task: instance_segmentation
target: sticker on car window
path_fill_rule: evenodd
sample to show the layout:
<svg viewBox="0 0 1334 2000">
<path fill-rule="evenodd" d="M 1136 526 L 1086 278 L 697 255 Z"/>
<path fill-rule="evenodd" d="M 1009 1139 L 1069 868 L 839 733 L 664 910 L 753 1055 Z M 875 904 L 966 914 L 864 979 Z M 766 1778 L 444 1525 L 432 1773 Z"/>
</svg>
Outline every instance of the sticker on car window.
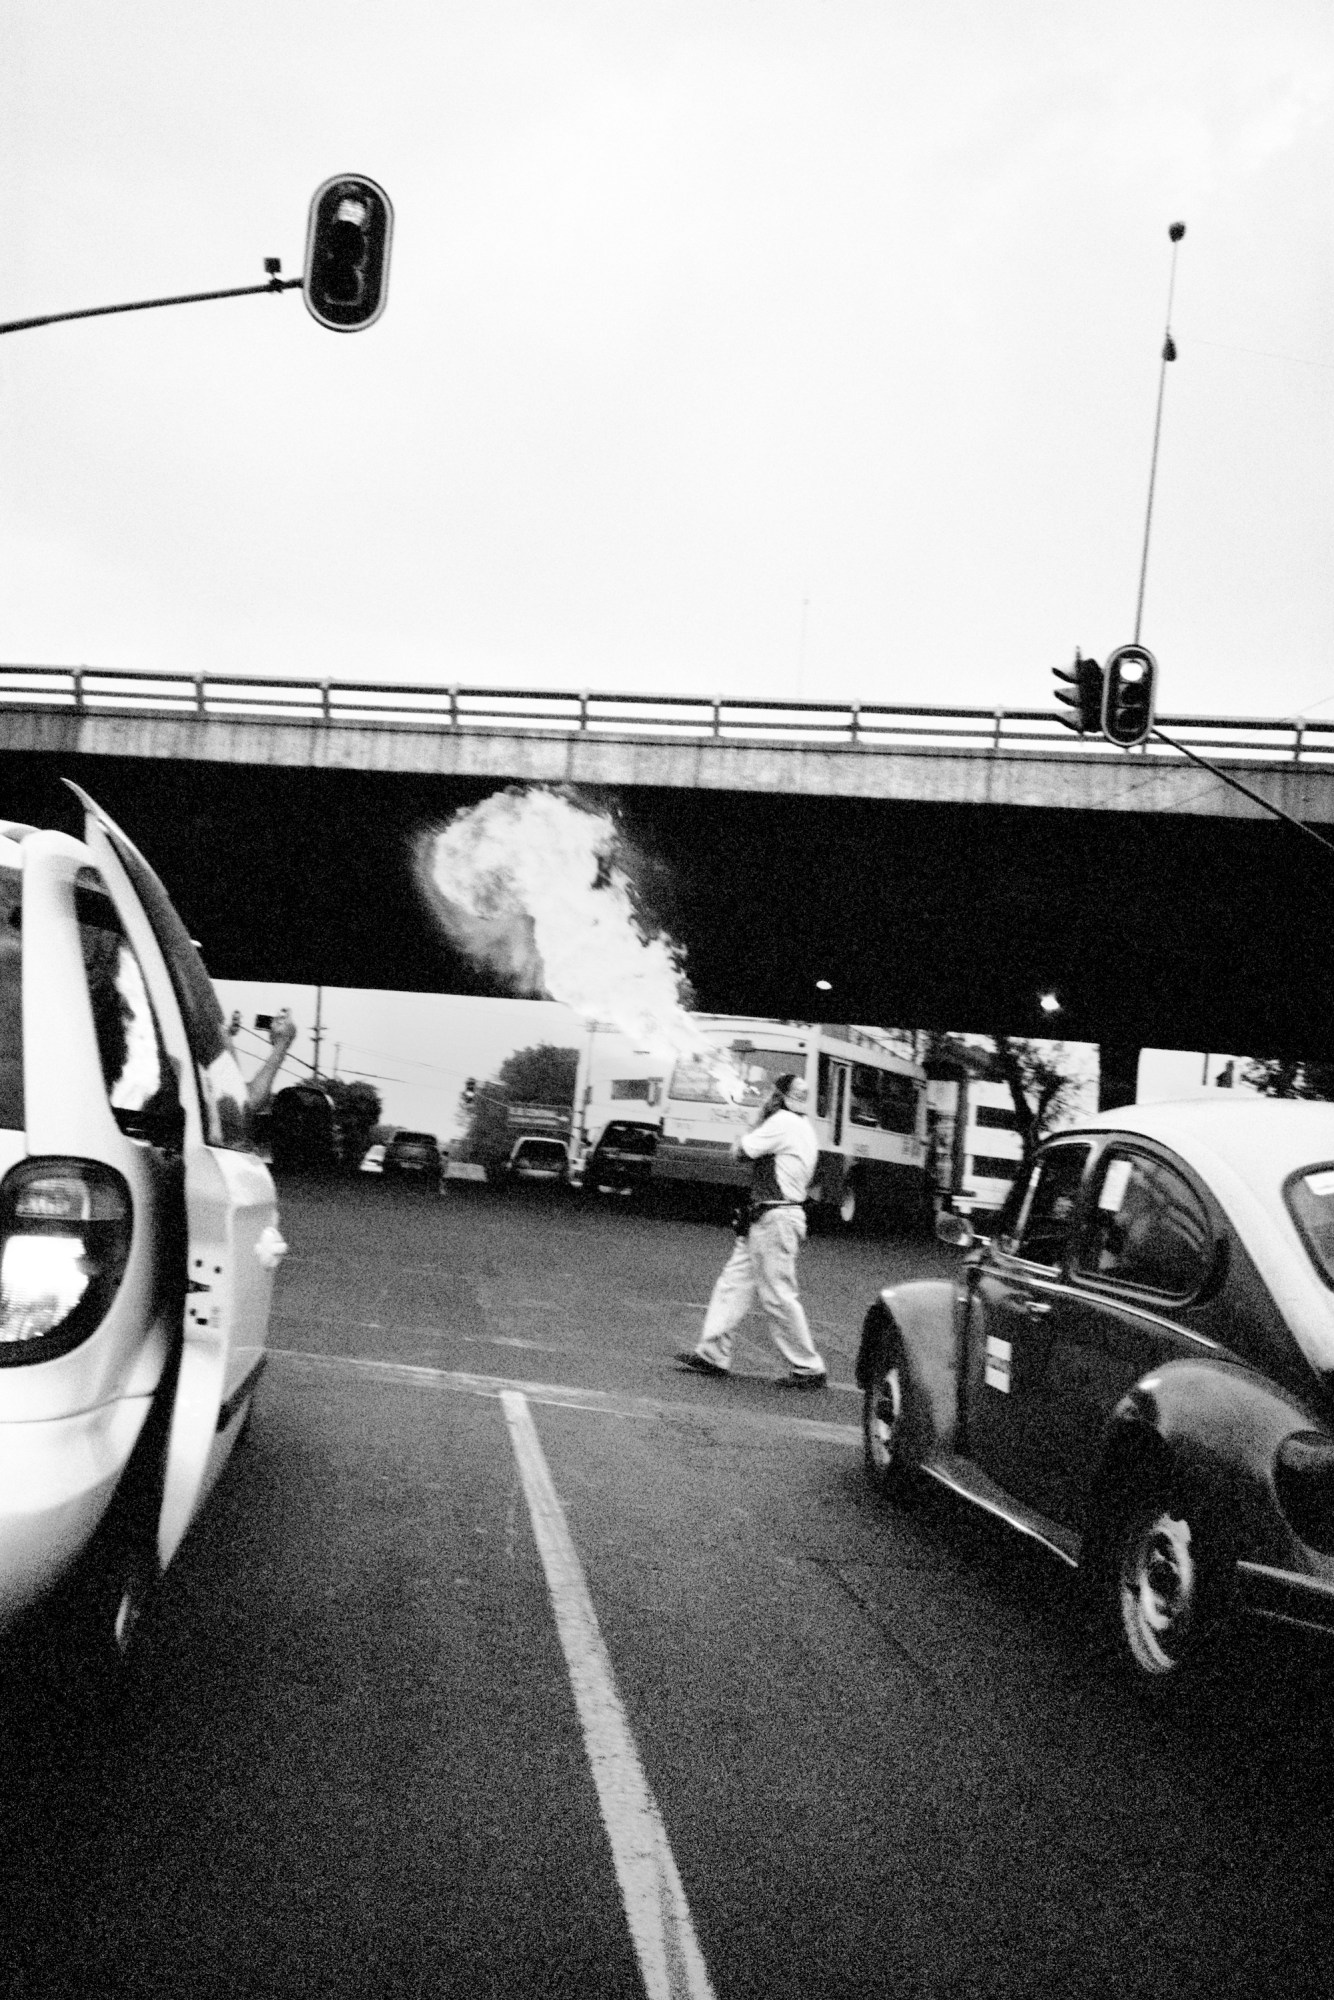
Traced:
<svg viewBox="0 0 1334 2000">
<path fill-rule="evenodd" d="M 986 1342 L 984 1380 L 986 1385 L 1003 1393 L 1009 1393 L 1011 1384 L 1011 1367 L 1012 1347 L 1010 1342 L 994 1335 L 988 1335 Z"/>
<path fill-rule="evenodd" d="M 1104 1177 L 1098 1200 L 1099 1210 L 1113 1215 L 1119 1211 L 1131 1176 L 1132 1164 L 1128 1158 L 1117 1158 L 1110 1163 Z"/>
<path fill-rule="evenodd" d="M 1308 1174 L 1304 1178 L 1305 1185 L 1313 1197 L 1324 1199 L 1334 1196 L 1334 1169 L 1327 1169 Z"/>
</svg>

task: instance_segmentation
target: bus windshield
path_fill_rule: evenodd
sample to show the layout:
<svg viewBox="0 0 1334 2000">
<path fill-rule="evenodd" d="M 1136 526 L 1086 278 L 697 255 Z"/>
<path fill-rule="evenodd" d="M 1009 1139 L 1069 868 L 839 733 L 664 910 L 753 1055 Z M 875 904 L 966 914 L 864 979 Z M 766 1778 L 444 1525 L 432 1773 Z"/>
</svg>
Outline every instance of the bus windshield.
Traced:
<svg viewBox="0 0 1334 2000">
<path fill-rule="evenodd" d="M 756 1048 L 744 1043 L 735 1043 L 712 1058 L 688 1057 L 676 1062 L 669 1090 L 671 1100 L 715 1104 L 738 1104 L 750 1109 L 759 1106 L 771 1092 L 775 1079 L 781 1074 L 805 1074 L 805 1058 L 799 1051 Z"/>
</svg>

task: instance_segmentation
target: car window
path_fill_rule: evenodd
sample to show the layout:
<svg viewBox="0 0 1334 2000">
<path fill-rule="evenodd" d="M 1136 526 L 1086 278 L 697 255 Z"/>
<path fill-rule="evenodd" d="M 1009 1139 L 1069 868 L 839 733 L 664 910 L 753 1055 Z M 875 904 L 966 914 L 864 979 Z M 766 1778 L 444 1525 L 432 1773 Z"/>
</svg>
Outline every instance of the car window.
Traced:
<svg viewBox="0 0 1334 2000">
<path fill-rule="evenodd" d="M 206 1144 L 247 1151 L 253 1144 L 247 1086 L 225 1030 L 221 1007 L 206 968 L 158 876 L 134 846 L 114 827 L 104 822 L 104 829 L 138 896 L 164 958 L 185 1025 L 198 1080 Z"/>
<path fill-rule="evenodd" d="M 1334 1164 L 1326 1163 L 1306 1168 L 1290 1178 L 1284 1191 L 1287 1204 L 1317 1270 L 1325 1284 L 1334 1289 Z"/>
<path fill-rule="evenodd" d="M 1016 1185 L 1002 1215 L 998 1237 L 999 1247 L 1007 1254 L 1055 1269 L 1061 1262 L 1090 1148 L 1087 1143 L 1067 1143 L 1048 1147 L 1037 1156 L 1026 1178 Z"/>
<path fill-rule="evenodd" d="M 25 1124 L 24 1098 L 21 972 L 22 967 L 21 920 L 22 875 L 17 868 L 0 868 L 0 1129 L 23 1131 Z"/>
<path fill-rule="evenodd" d="M 1211 1268 L 1212 1234 L 1205 1207 L 1184 1177 L 1162 1159 L 1114 1147 L 1105 1155 L 1077 1250 L 1076 1267 L 1084 1274 L 1178 1298 L 1192 1296 L 1205 1281 Z"/>
<path fill-rule="evenodd" d="M 138 1115 L 161 1106 L 163 1110 L 177 1101 L 175 1082 L 140 964 L 101 877 L 93 868 L 80 869 L 75 885 L 75 911 L 99 1055 L 108 1101 L 121 1126 L 133 1129 Z"/>
</svg>

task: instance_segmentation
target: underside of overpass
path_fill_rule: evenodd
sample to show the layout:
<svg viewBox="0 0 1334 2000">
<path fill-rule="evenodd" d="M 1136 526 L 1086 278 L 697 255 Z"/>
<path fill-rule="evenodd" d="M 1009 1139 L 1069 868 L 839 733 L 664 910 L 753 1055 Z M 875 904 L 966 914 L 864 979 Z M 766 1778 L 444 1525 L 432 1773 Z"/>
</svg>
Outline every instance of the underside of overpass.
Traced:
<svg viewBox="0 0 1334 2000">
<path fill-rule="evenodd" d="M 710 1011 L 1031 1034 L 1113 1043 L 1334 1056 L 1334 855 L 1276 820 L 620 785 L 579 795 L 614 809 L 636 858 L 635 874 L 645 911 L 684 947 L 697 1006 Z M 18 752 L 0 754 L 4 816 L 79 830 L 79 808 L 60 780 L 74 778 L 116 817 L 159 869 L 216 976 L 358 987 L 470 993 L 500 992 L 444 942 L 417 889 L 410 860 L 417 836 L 504 785 L 504 779 Z M 1038 992 L 1055 988 L 1065 1009 L 1053 1023 L 1037 1011 Z"/>
</svg>

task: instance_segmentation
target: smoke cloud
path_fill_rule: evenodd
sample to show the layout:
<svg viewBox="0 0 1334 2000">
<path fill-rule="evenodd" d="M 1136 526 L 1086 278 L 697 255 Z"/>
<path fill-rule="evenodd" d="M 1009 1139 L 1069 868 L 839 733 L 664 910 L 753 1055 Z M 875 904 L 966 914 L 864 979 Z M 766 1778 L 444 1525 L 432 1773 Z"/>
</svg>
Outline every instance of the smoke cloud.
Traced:
<svg viewBox="0 0 1334 2000">
<path fill-rule="evenodd" d="M 513 786 L 455 814 L 445 826 L 421 837 L 416 857 L 419 882 L 453 946 L 519 996 L 549 998 L 665 1052 L 717 1057 L 689 1015 L 684 949 L 639 914 L 628 849 L 612 816 L 561 789 Z"/>
</svg>

